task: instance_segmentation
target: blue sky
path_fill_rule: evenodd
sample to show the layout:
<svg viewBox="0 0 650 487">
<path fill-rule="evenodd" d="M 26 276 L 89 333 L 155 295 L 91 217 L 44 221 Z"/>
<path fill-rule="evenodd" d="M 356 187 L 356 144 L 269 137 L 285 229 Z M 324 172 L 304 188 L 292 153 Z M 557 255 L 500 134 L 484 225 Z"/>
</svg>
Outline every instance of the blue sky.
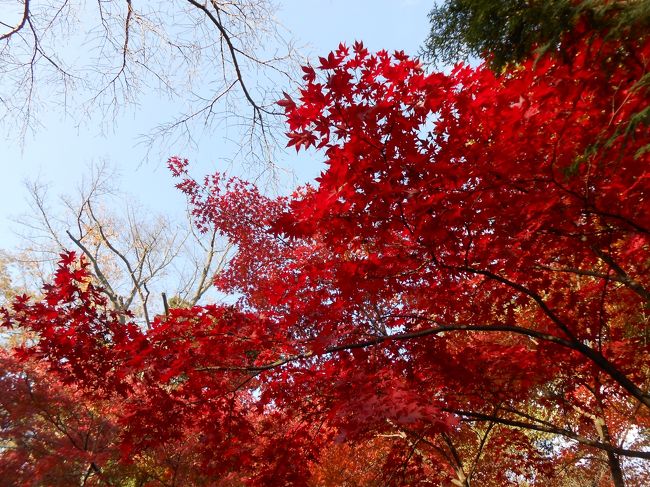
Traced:
<svg viewBox="0 0 650 487">
<path fill-rule="evenodd" d="M 165 157 L 152 146 L 149 159 L 143 163 L 147 149 L 138 143 L 138 136 L 164 120 L 159 120 L 167 102 L 154 94 L 142 99 L 138 107 L 121 115 L 109 130 L 101 131 L 92 119 L 86 124 L 79 126 L 78 121 L 63 117 L 60 110 L 51 109 L 41 115 L 42 126 L 32 135 L 28 135 L 22 148 L 13 133 L 1 149 L 3 170 L 0 179 L 0 248 L 10 249 L 17 242 L 11 230 L 17 226 L 13 219 L 28 211 L 23 181 L 36 178 L 48 184 L 52 195 L 69 193 L 79 184 L 90 163 L 106 160 L 122 175 L 117 184 L 154 211 L 182 211 L 184 198 L 172 187 L 172 182 L 164 165 Z M 289 31 L 306 56 L 324 55 L 342 42 L 351 43 L 359 39 L 370 49 L 404 50 L 415 55 L 429 31 L 427 14 L 434 2 L 427 0 L 280 0 L 277 18 Z M 228 149 L 218 135 L 201 139 L 197 150 L 179 146 L 177 153 L 191 159 L 199 171 L 204 173 L 225 168 L 219 161 L 228 155 Z M 321 169 L 319 154 L 303 154 L 279 153 L 278 164 L 292 168 L 296 175 L 293 181 L 304 182 L 316 176 Z M 287 178 L 282 184 L 287 191 L 291 184 Z"/>
</svg>

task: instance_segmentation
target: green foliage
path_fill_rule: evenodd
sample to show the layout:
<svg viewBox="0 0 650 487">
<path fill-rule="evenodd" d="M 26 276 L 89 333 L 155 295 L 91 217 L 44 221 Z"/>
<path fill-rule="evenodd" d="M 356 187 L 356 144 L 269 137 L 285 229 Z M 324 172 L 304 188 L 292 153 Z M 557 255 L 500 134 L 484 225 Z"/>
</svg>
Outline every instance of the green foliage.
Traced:
<svg viewBox="0 0 650 487">
<path fill-rule="evenodd" d="M 425 46 L 427 56 L 435 62 L 447 63 L 473 56 L 480 56 L 487 52 L 491 53 L 493 67 L 501 67 L 510 61 L 522 59 L 537 44 L 557 43 L 561 33 L 572 24 L 575 14 L 575 9 L 569 0 L 515 0 L 451 0 L 434 7 L 430 14 L 431 30 Z"/>
<path fill-rule="evenodd" d="M 519 62 L 535 49 L 542 51 L 561 49 L 562 35 L 573 28 L 580 18 L 585 19 L 596 29 L 609 31 L 615 37 L 633 36 L 636 31 L 646 29 L 650 26 L 650 0 L 453 0 L 449 0 L 434 7 L 430 13 L 431 29 L 422 52 L 423 56 L 436 64 L 452 63 L 472 57 L 486 57 L 494 69 L 499 71 L 510 62 Z"/>
</svg>

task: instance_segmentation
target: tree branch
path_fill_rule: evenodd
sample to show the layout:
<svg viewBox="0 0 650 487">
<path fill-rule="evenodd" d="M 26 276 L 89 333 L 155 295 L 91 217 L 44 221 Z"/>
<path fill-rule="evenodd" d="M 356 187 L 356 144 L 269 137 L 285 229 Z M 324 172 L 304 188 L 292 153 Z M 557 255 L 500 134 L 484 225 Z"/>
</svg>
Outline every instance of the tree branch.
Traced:
<svg viewBox="0 0 650 487">
<path fill-rule="evenodd" d="M 21 20 L 18 25 L 13 28 L 8 32 L 0 36 L 0 41 L 10 38 L 13 35 L 17 33 L 22 30 L 28 21 L 30 11 L 29 10 L 29 0 L 24 0 L 24 7 L 23 14 Z"/>
<path fill-rule="evenodd" d="M 234 45 L 228 32 L 218 18 L 209 10 L 205 4 L 202 4 L 195 0 L 186 0 L 192 5 L 202 11 L 217 28 L 228 47 L 229 53 L 234 66 L 238 82 L 241 87 L 245 97 L 253 108 L 254 112 L 259 119 L 260 123 L 264 123 L 262 115 L 264 113 L 273 115 L 277 113 L 268 110 L 258 105 L 251 95 L 244 81 L 240 66 L 237 57 L 237 50 Z M 218 7 L 213 1 L 212 3 L 215 9 L 219 11 Z"/>
<path fill-rule="evenodd" d="M 486 421 L 513 427 L 560 435 L 584 445 L 592 447 L 623 456 L 650 460 L 650 452 L 626 449 L 618 447 L 587 438 L 569 430 L 552 426 L 532 423 L 509 419 L 493 415 L 469 411 L 448 409 L 444 411 L 464 417 L 468 421 Z"/>
<path fill-rule="evenodd" d="M 569 337 L 569 347 L 577 351 L 589 359 L 614 380 L 624 389 L 639 401 L 650 409 L 650 395 L 641 389 L 633 382 L 614 364 L 599 352 L 586 345 L 575 337 L 566 324 L 550 309 L 541 296 L 525 286 L 498 275 L 490 271 L 468 267 L 453 267 L 453 269 L 472 273 L 485 276 L 520 292 L 530 297 L 538 306 L 547 317 L 564 333 Z"/>
</svg>

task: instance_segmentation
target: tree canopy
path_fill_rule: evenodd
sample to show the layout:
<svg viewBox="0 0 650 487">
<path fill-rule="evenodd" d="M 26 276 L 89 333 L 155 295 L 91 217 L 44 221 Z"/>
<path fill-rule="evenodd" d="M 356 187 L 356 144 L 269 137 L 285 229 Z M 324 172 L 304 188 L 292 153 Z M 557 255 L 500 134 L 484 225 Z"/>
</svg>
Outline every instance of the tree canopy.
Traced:
<svg viewBox="0 0 650 487">
<path fill-rule="evenodd" d="M 562 40 L 563 51 L 526 59 L 497 76 L 488 66 L 458 66 L 449 73 L 426 73 L 419 61 L 402 53 L 370 52 L 360 43 L 341 47 L 304 69 L 303 86 L 297 98 L 287 94 L 277 104 L 284 110 L 290 147 L 319 149 L 328 165 L 316 182 L 285 197 L 267 197 L 253 184 L 221 174 L 195 179 L 189 160 L 172 156 L 168 167 L 191 204 L 198 229 L 217 229 L 237 250 L 214 284 L 234 299 L 231 304 L 174 308 L 154 317 L 148 330 L 110 304 L 106 292 L 92 282 L 87 261 L 65 251 L 56 274 L 39 299 L 20 296 L 0 311 L 3 328 L 27 330 L 29 339 L 2 355 L 3 384 L 0 471 L 18 485 L 28 480 L 55 485 L 340 485 L 340 472 L 356 472 L 360 483 L 384 485 L 647 485 L 650 406 L 648 307 L 650 300 L 650 178 L 649 83 L 650 37 L 610 38 L 580 21 Z"/>
<path fill-rule="evenodd" d="M 518 62 L 524 59 L 534 50 L 560 49 L 563 34 L 572 30 L 578 21 L 588 22 L 595 28 L 605 31 L 613 31 L 617 37 L 636 34 L 647 30 L 650 25 L 650 2 L 646 0 L 447 0 L 435 5 L 430 13 L 431 31 L 423 50 L 424 56 L 438 64 L 453 63 L 473 57 L 480 58 L 487 56 L 492 66 L 498 70 L 510 62 Z"/>
</svg>

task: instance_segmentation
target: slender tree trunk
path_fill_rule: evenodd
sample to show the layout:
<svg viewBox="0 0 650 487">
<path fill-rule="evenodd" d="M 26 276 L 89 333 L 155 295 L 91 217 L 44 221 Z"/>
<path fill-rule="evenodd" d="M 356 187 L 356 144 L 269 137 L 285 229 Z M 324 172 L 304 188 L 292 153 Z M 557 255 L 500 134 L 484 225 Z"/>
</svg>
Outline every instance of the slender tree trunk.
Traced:
<svg viewBox="0 0 650 487">
<path fill-rule="evenodd" d="M 608 451 L 607 452 L 608 463 L 609 467 L 611 476 L 615 487 L 625 487 L 625 483 L 619 456 L 612 452 Z M 611 441 L 608 429 L 606 424 L 602 424 L 602 430 L 603 442 L 611 445 Z"/>
</svg>

